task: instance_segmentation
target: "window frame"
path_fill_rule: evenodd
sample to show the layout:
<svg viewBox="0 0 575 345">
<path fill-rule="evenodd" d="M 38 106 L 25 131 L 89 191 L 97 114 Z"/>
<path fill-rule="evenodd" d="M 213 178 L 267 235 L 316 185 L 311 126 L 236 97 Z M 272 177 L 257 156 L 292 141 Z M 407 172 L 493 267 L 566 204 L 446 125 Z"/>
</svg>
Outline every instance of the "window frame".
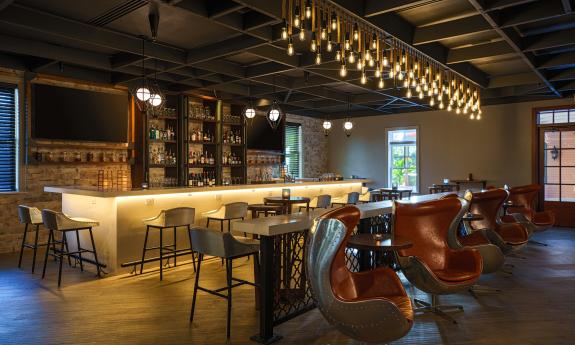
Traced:
<svg viewBox="0 0 575 345">
<path fill-rule="evenodd" d="M 14 136 L 13 140 L 14 146 L 14 189 L 12 190 L 0 191 L 0 195 L 12 194 L 21 192 L 21 183 L 22 179 L 21 162 L 23 151 L 22 153 L 21 139 L 23 134 L 22 117 L 21 115 L 22 111 L 22 99 L 23 95 L 21 91 L 22 86 L 22 82 L 18 80 L 13 80 L 10 78 L 0 78 L 0 87 L 9 88 L 14 88 Z"/>
<path fill-rule="evenodd" d="M 298 176 L 293 176 L 296 178 L 303 178 L 303 173 L 304 169 L 303 167 L 304 163 L 303 150 L 302 145 L 303 147 L 303 125 L 300 121 L 288 120 L 286 119 L 285 127 L 284 142 L 284 152 L 283 150 L 284 157 L 284 161 L 287 167 L 287 157 L 288 159 L 286 140 L 287 142 L 287 128 L 289 125 L 298 127 L 298 135 L 299 139 L 298 152 Z"/>
<path fill-rule="evenodd" d="M 416 144 L 415 142 L 416 150 L 416 185 L 412 192 L 415 193 L 419 193 L 420 187 L 421 176 L 420 175 L 420 160 L 421 162 L 420 154 L 421 156 L 420 147 L 420 130 L 419 126 L 404 126 L 400 127 L 393 127 L 385 128 L 385 148 L 387 155 L 387 165 L 386 170 L 388 187 L 392 187 L 392 154 L 390 149 L 389 140 L 389 136 L 390 132 L 399 131 L 412 130 L 416 130 Z"/>
</svg>

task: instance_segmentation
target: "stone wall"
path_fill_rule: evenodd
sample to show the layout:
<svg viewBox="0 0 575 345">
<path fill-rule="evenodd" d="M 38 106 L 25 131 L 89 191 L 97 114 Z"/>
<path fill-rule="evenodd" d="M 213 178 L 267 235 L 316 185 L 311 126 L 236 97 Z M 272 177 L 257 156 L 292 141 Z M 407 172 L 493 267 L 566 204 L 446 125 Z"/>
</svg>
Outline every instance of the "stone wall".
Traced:
<svg viewBox="0 0 575 345">
<path fill-rule="evenodd" d="M 328 137 L 325 136 L 322 125 L 323 121 L 322 119 L 318 119 L 289 114 L 287 114 L 287 122 L 293 122 L 300 123 L 302 127 L 302 135 L 303 141 L 302 145 L 303 155 L 303 177 L 309 178 L 312 177 L 317 177 L 326 172 L 327 172 L 328 156 L 327 152 L 328 148 Z"/>
</svg>

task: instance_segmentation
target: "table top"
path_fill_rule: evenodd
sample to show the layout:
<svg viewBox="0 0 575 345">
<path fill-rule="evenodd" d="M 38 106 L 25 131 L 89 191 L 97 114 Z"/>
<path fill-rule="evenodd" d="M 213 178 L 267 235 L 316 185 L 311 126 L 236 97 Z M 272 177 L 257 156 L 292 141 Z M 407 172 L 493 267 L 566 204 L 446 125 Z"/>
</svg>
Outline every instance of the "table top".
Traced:
<svg viewBox="0 0 575 345">
<path fill-rule="evenodd" d="M 479 214 L 467 213 L 462 217 L 462 220 L 467 221 L 475 221 L 482 220 L 485 218 Z"/>
<path fill-rule="evenodd" d="M 265 202 L 274 203 L 303 203 L 310 202 L 311 199 L 307 197 L 291 196 L 288 198 L 284 198 L 280 196 L 281 197 L 265 197 L 264 200 Z"/>
<path fill-rule="evenodd" d="M 392 251 L 410 248 L 414 245 L 407 240 L 403 239 L 391 238 L 391 235 L 387 234 L 378 234 L 382 237 L 377 239 L 375 234 L 357 234 L 350 237 L 347 244 L 348 247 L 364 250 L 379 251 Z"/>
<path fill-rule="evenodd" d="M 475 179 L 471 180 L 467 179 L 450 179 L 450 182 L 453 182 L 458 184 L 471 183 L 484 183 L 488 181 L 486 180 L 481 180 Z"/>
<path fill-rule="evenodd" d="M 376 190 L 388 192 L 412 192 L 413 190 L 412 188 L 402 187 L 395 188 L 385 187 L 383 188 L 377 188 Z"/>
</svg>

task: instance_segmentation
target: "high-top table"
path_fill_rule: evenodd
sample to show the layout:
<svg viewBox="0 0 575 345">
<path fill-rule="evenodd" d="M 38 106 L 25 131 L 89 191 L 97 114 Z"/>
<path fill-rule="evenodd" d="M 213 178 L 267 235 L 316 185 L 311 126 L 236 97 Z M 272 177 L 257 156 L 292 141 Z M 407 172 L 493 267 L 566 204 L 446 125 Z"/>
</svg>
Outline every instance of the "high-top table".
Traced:
<svg viewBox="0 0 575 345">
<path fill-rule="evenodd" d="M 260 237 L 260 303 L 260 322 L 259 333 L 251 337 L 252 340 L 263 344 L 269 344 L 282 338 L 273 333 L 273 328 L 278 325 L 315 307 L 305 276 L 303 256 L 307 234 L 315 219 L 328 211 L 328 209 L 316 209 L 311 211 L 261 218 L 251 219 L 235 222 L 231 225 L 234 231 L 254 234 Z M 386 201 L 374 202 L 357 205 L 360 212 L 360 230 L 369 226 L 371 218 L 392 213 L 393 201 Z M 439 193 L 430 195 L 416 196 L 400 201 L 414 203 L 431 200 L 436 200 L 449 193 Z M 282 277 L 287 272 L 294 276 Z M 291 265 L 287 270 L 282 265 Z M 285 252 L 286 248 L 290 251 Z"/>
</svg>

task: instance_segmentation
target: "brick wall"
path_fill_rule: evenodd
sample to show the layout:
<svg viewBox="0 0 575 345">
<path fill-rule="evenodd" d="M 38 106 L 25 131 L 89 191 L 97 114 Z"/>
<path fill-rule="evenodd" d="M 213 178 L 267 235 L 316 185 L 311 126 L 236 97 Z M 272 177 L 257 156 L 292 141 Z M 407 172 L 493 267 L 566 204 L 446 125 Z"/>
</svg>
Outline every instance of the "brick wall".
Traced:
<svg viewBox="0 0 575 345">
<path fill-rule="evenodd" d="M 287 122 L 296 122 L 301 124 L 303 141 L 302 145 L 303 151 L 303 177 L 317 177 L 327 171 L 327 154 L 328 140 L 324 133 L 322 125 L 323 121 L 322 119 L 318 119 L 288 114 L 287 117 Z"/>
</svg>

